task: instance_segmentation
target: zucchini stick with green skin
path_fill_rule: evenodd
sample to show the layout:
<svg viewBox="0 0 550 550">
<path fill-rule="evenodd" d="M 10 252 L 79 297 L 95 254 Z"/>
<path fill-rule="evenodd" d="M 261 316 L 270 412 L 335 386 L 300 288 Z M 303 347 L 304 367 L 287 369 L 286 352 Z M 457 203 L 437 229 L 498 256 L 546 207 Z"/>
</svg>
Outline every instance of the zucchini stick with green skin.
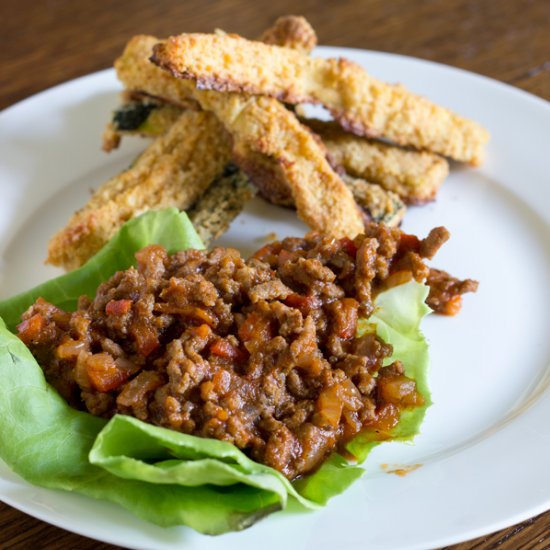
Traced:
<svg viewBox="0 0 550 550">
<path fill-rule="evenodd" d="M 205 247 L 208 248 L 214 240 L 221 236 L 228 228 L 230 224 L 240 213 L 248 201 L 256 194 L 257 190 L 244 173 L 232 165 L 228 165 L 224 174 L 217 179 L 187 212 L 188 216 Z"/>
<path fill-rule="evenodd" d="M 320 136 L 329 154 L 329 160 L 333 166 L 340 167 L 351 176 L 376 183 L 388 190 L 396 193 L 408 204 L 422 204 L 435 199 L 436 194 L 449 173 L 449 165 L 446 159 L 434 153 L 407 149 L 377 140 L 357 136 L 345 131 L 339 124 L 315 119 L 301 119 L 304 123 Z"/>
<path fill-rule="evenodd" d="M 328 158 L 332 165 L 352 176 L 377 184 L 389 191 L 396 193 L 407 204 L 421 204 L 433 200 L 449 172 L 449 166 L 446 159 L 433 153 L 411 150 L 372 139 L 359 137 L 344 131 L 337 123 L 305 118 L 300 118 L 301 122 L 312 129 L 321 139 L 328 152 Z M 178 107 L 143 96 L 135 97 L 115 111 L 104 148 L 109 151 L 111 143 L 118 144 L 123 135 L 141 135 L 145 137 L 154 137 L 164 134 L 178 116 Z M 112 139 L 110 134 L 116 134 L 116 138 Z M 146 116 L 139 116 L 145 111 Z"/>
<path fill-rule="evenodd" d="M 161 135 L 168 130 L 170 126 L 177 117 L 178 109 L 171 105 L 161 105 L 152 100 L 142 99 L 146 103 L 131 102 L 124 105 L 114 113 L 112 124 L 116 132 L 122 135 L 139 135 L 152 137 Z M 343 175 L 343 181 L 351 190 L 357 203 L 371 220 L 391 226 L 397 226 L 401 222 L 406 210 L 404 203 L 397 194 L 385 190 L 380 186 L 360 178 L 355 178 Z M 292 207 L 294 203 L 289 189 L 273 185 L 273 182 L 278 182 L 282 180 L 282 175 L 278 173 L 279 167 L 265 156 L 259 155 L 249 150 L 243 150 L 239 147 L 233 147 L 233 158 L 245 171 L 271 202 L 279 205 Z M 148 115 L 144 118 L 139 117 L 139 113 L 143 112 L 143 104 L 149 107 Z M 123 126 L 118 122 L 122 117 L 120 113 L 124 114 L 125 120 Z M 131 115 L 133 105 L 136 110 L 136 115 Z M 212 193 L 218 193 L 216 189 L 212 187 Z M 203 236 L 198 228 L 199 235 Z"/>
</svg>

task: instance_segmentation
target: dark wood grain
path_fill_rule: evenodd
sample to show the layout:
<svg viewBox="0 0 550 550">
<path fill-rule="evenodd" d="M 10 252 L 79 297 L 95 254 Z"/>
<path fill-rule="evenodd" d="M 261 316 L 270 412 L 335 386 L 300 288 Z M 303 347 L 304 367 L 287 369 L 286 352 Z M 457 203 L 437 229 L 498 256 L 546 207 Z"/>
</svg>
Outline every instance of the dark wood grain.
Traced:
<svg viewBox="0 0 550 550">
<path fill-rule="evenodd" d="M 141 32 L 162 36 L 187 31 L 211 31 L 215 26 L 254 38 L 278 16 L 287 13 L 304 14 L 317 30 L 321 43 L 394 52 L 449 64 L 482 74 L 516 86 L 550 100 L 550 3 L 546 0 L 342 0 L 335 2 L 316 0 L 296 0 L 262 1 L 226 0 L 219 2 L 208 0 L 122 0 L 114 1 L 81 0 L 77 2 L 66 0 L 20 0 L 2 3 L 2 16 L 0 20 L 0 108 L 4 108 L 32 94 L 64 81 L 110 66 L 130 36 Z M 69 548 L 107 550 L 115 547 L 78 536 L 36 520 L 0 502 L 0 549 L 48 549 Z M 546 549 L 550 547 L 550 511 L 520 524 L 491 535 L 450 547 L 454 550 L 521 549 Z"/>
</svg>

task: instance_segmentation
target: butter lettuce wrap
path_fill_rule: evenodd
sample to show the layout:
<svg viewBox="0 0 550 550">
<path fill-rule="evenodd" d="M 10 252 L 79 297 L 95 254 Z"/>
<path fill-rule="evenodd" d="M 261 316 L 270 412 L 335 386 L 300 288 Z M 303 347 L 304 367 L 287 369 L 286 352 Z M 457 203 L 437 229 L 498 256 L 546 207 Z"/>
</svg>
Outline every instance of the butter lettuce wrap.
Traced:
<svg viewBox="0 0 550 550">
<path fill-rule="evenodd" d="M 117 503 L 144 519 L 162 526 L 186 525 L 206 534 L 219 534 L 247 527 L 268 514 L 284 509 L 291 499 L 299 508 L 314 510 L 344 490 L 365 471 L 335 453 L 314 473 L 292 483 L 276 470 L 252 461 L 232 444 L 184 434 L 147 424 L 130 417 L 116 416 L 109 421 L 71 408 L 45 380 L 42 370 L 28 349 L 13 333 L 22 313 L 40 296 L 57 306 L 70 311 L 76 309 L 78 297 L 83 294 L 93 297 L 97 286 L 116 272 L 135 264 L 134 254 L 146 245 L 161 244 L 170 252 L 203 246 L 186 216 L 174 209 L 148 213 L 127 223 L 99 253 L 81 268 L 0 303 L 0 417 L 0 457 L 15 472 L 27 481 L 44 487 L 72 491 Z M 428 289 L 423 285 L 411 282 L 380 294 L 376 300 L 376 311 L 368 320 L 360 323 L 359 331 L 372 330 L 395 348 L 391 360 L 402 360 L 407 376 L 414 378 L 424 398 L 424 406 L 402 412 L 400 422 L 392 432 L 392 439 L 410 439 L 416 434 L 429 402 L 426 375 L 428 362 L 427 345 L 419 329 L 420 322 L 430 309 L 424 304 Z M 362 462 L 372 447 L 380 442 L 377 432 L 366 431 L 348 443 L 347 450 Z"/>
</svg>

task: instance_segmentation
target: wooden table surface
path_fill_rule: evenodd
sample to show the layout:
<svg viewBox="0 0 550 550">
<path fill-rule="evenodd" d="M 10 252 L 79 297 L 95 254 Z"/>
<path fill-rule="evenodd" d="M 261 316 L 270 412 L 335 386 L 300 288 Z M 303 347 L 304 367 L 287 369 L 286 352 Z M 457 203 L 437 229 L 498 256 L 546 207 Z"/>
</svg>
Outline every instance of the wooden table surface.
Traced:
<svg viewBox="0 0 550 550">
<path fill-rule="evenodd" d="M 255 38 L 279 15 L 293 13 L 305 15 L 315 28 L 322 44 L 363 48 L 398 53 L 436 61 L 473 71 L 513 85 L 550 100 L 550 2 L 546 0 L 341 0 L 337 2 L 314 0 L 247 1 L 235 0 L 214 1 L 208 0 L 120 0 L 113 2 L 94 0 L 49 0 L 42 2 L 20 0 L 7 4 L 3 1 L 0 25 L 0 110 L 55 84 L 110 66 L 131 35 L 143 33 L 165 36 L 186 31 L 210 31 L 217 27 Z M 115 547 L 87 539 L 36 520 L 0 502 L 0 549 L 48 548 L 111 549 Z M 453 550 L 501 548 L 506 549 L 550 547 L 550 511 L 539 516 L 494 534 L 454 546 Z"/>
</svg>

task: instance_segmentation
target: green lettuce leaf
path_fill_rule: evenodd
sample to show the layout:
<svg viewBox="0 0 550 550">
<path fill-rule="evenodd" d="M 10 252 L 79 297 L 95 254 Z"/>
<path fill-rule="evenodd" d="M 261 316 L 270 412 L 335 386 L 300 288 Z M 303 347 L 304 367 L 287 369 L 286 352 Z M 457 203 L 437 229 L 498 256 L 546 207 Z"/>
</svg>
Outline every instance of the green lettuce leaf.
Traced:
<svg viewBox="0 0 550 550">
<path fill-rule="evenodd" d="M 135 264 L 134 253 L 150 244 L 162 244 L 171 253 L 188 248 L 205 248 L 185 213 L 181 213 L 175 208 L 158 211 L 150 211 L 135 219 L 128 221 L 112 239 L 93 257 L 81 268 L 43 283 L 30 290 L 0 302 L 0 316 L 12 332 L 20 321 L 21 313 L 33 304 L 37 298 L 41 297 L 67 311 L 72 311 L 76 309 L 79 296 L 87 295 L 92 299 L 98 286 L 109 278 L 117 271 L 126 269 Z"/>
<path fill-rule="evenodd" d="M 128 223 L 106 247 L 79 270 L 53 280 L 0 304 L 0 313 L 7 319 L 8 329 L 0 319 L 0 416 L 3 428 L 0 432 L 0 457 L 20 476 L 37 485 L 76 492 L 118 503 L 140 517 L 163 526 L 185 524 L 203 533 L 216 534 L 244 528 L 272 512 L 285 508 L 290 499 L 294 508 L 313 509 L 345 490 L 365 470 L 334 453 L 317 472 L 292 484 L 277 471 L 252 461 L 236 448 L 228 443 L 186 435 L 146 424 L 133 418 L 117 416 L 108 422 L 71 408 L 46 382 L 41 369 L 23 343 L 8 330 L 18 323 L 22 312 L 40 296 L 65 309 L 74 309 L 81 293 L 93 296 L 98 285 L 114 273 L 134 263 L 134 252 L 149 244 L 162 244 L 171 252 L 189 247 L 203 248 L 185 214 L 172 210 L 148 213 Z M 429 310 L 423 303 L 428 289 L 416 283 L 410 283 L 383 293 L 376 299 L 376 313 L 359 330 L 374 330 L 394 347 L 394 358 L 403 361 L 407 374 L 415 378 L 428 406 L 429 396 L 426 385 L 427 345 L 419 330 L 420 321 Z M 416 433 L 425 411 L 425 407 L 404 413 L 395 431 L 395 438 L 408 438 Z M 362 462 L 377 441 L 376 434 L 365 433 L 348 443 L 348 450 Z"/>
<path fill-rule="evenodd" d="M 90 462 L 124 479 L 134 479 L 151 483 L 180 485 L 188 487 L 207 485 L 231 486 L 239 483 L 277 494 L 283 509 L 289 495 L 297 499 L 301 505 L 312 510 L 319 507 L 302 497 L 282 474 L 271 468 L 253 461 L 233 445 L 223 441 L 202 438 L 177 432 L 148 424 L 131 417 L 118 415 L 111 420 L 98 435 L 89 455 Z"/>
<path fill-rule="evenodd" d="M 405 370 L 405 374 L 416 381 L 417 388 L 424 398 L 424 405 L 410 410 L 403 411 L 399 423 L 392 432 L 393 440 L 410 440 L 419 433 L 420 424 L 424 418 L 427 409 L 432 403 L 427 381 L 429 361 L 429 351 L 427 343 L 420 329 L 421 320 L 432 311 L 425 301 L 429 292 L 429 286 L 412 281 L 380 294 L 375 302 L 376 310 L 368 321 L 376 323 L 377 335 L 383 340 L 392 344 L 394 353 L 387 363 L 397 360 L 402 362 Z"/>
<path fill-rule="evenodd" d="M 28 481 L 39 486 L 76 492 L 117 503 L 143 519 L 164 526 L 185 524 L 205 534 L 217 534 L 245 528 L 265 516 L 284 507 L 287 500 L 283 484 L 274 476 L 252 476 L 253 482 L 242 483 L 242 477 L 229 491 L 222 485 L 185 486 L 174 483 L 153 483 L 112 474 L 106 469 L 93 464 L 87 459 L 94 442 L 106 424 L 105 420 L 73 409 L 47 384 L 40 368 L 29 350 L 16 336 L 9 332 L 0 319 L 0 418 L 2 422 L 0 433 L 0 456 L 13 471 Z"/>
</svg>

